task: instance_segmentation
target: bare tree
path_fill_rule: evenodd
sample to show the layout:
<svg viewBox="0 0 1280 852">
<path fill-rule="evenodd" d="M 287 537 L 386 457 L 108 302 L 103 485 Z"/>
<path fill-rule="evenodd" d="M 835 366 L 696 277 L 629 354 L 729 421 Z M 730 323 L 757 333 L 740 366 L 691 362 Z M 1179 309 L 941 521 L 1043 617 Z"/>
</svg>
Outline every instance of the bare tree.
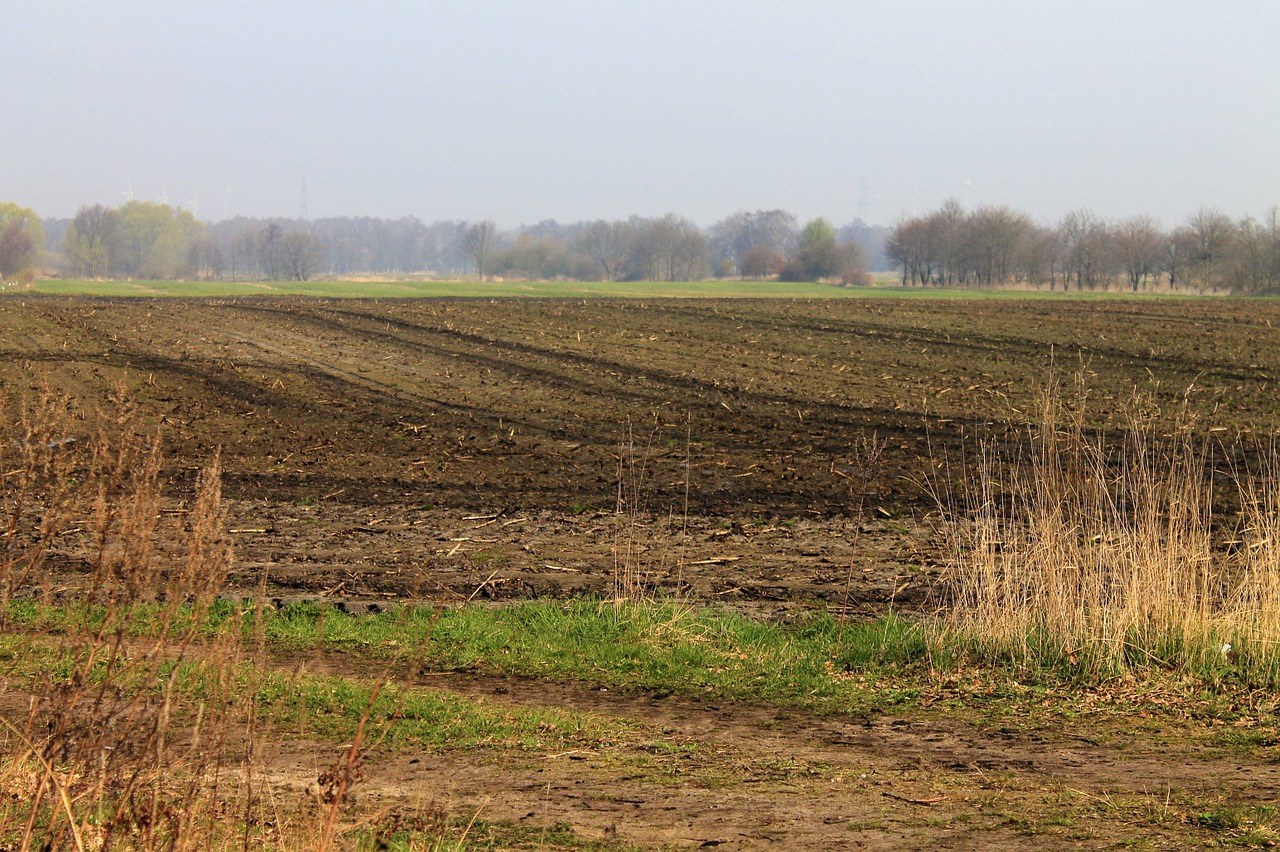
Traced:
<svg viewBox="0 0 1280 852">
<path fill-rule="evenodd" d="M 1235 227 L 1232 220 L 1217 210 L 1202 208 L 1190 217 L 1187 224 L 1194 241 L 1194 252 L 1191 266 L 1196 284 L 1204 291 L 1217 289 L 1221 285 L 1226 260 L 1235 237 Z"/>
<path fill-rule="evenodd" d="M 939 274 L 943 285 L 949 287 L 960 283 L 961 262 L 965 232 L 965 214 L 959 201 L 955 199 L 948 199 L 941 208 L 929 217 L 929 225 L 932 231 L 931 240 L 936 256 Z"/>
<path fill-rule="evenodd" d="M 969 257 L 977 282 L 989 286 L 1011 280 L 1015 274 L 1015 263 L 1023 242 L 1028 238 L 1034 227 L 1030 218 L 1007 207 L 984 207 L 969 215 L 967 231 L 971 250 L 965 253 Z"/>
<path fill-rule="evenodd" d="M 692 280 L 703 277 L 707 272 L 707 239 L 692 221 L 671 212 L 662 218 L 633 220 L 634 236 L 629 257 L 632 274 L 638 278 L 659 281 Z"/>
<path fill-rule="evenodd" d="M 273 281 L 279 280 L 283 274 L 284 268 L 281 245 L 284 235 L 283 227 L 273 221 L 263 228 L 259 236 L 257 244 L 257 255 L 261 269 L 265 274 L 267 279 Z"/>
<path fill-rule="evenodd" d="M 1105 290 L 1109 289 L 1114 255 L 1110 235 L 1110 230 L 1106 223 L 1088 210 L 1077 210 L 1066 215 L 1061 222 L 1058 230 L 1061 247 L 1061 259 L 1064 273 L 1068 279 L 1075 277 L 1077 292 L 1086 288 L 1093 290 L 1100 286 Z"/>
<path fill-rule="evenodd" d="M 1161 265 L 1161 271 L 1167 275 L 1170 289 L 1175 290 L 1178 286 L 1187 284 L 1188 271 L 1196 252 L 1196 237 L 1189 227 L 1184 226 L 1175 229 L 1164 243 Z"/>
<path fill-rule="evenodd" d="M 484 281 L 489 256 L 493 250 L 496 236 L 496 224 L 488 219 L 468 225 L 462 236 L 462 246 L 464 253 L 474 262 L 479 280 Z"/>
<path fill-rule="evenodd" d="M 621 275 L 630 249 L 633 232 L 631 224 L 624 221 L 610 222 L 598 219 L 586 226 L 575 241 L 578 250 L 589 257 L 599 265 L 605 281 L 617 280 Z"/>
<path fill-rule="evenodd" d="M 772 255 L 786 255 L 794 249 L 799 231 L 794 215 L 783 210 L 749 212 L 740 211 L 714 224 L 709 231 L 709 250 L 716 261 L 728 260 L 737 271 L 744 275 L 749 274 L 742 268 L 746 257 L 754 248 L 763 247 Z"/>
<path fill-rule="evenodd" d="M 289 280 L 300 281 L 308 281 L 319 267 L 324 257 L 324 244 L 312 234 L 304 232 L 292 232 L 281 238 L 279 248 L 281 264 L 284 274 Z"/>
<path fill-rule="evenodd" d="M 884 252 L 890 263 L 902 270 L 902 285 L 917 284 L 924 286 L 932 282 L 936 255 L 933 243 L 934 230 L 929 220 L 917 217 L 900 220 L 891 230 L 885 240 Z"/>
<path fill-rule="evenodd" d="M 115 240 L 115 233 L 117 225 L 117 215 L 115 211 L 97 205 L 82 207 L 77 213 L 64 240 L 64 256 L 74 274 L 95 278 L 106 276 L 110 271 L 110 249 Z"/>
<path fill-rule="evenodd" d="M 1017 263 L 1025 280 L 1038 287 L 1047 282 L 1051 292 L 1056 283 L 1055 271 L 1057 267 L 1056 257 L 1059 245 L 1056 232 L 1053 228 L 1035 224 L 1020 247 L 1019 255 Z"/>
<path fill-rule="evenodd" d="M 1118 260 L 1128 279 L 1132 291 L 1136 292 L 1159 270 L 1166 236 L 1149 215 L 1138 215 L 1122 221 L 1115 225 L 1112 234 Z"/>
<path fill-rule="evenodd" d="M 740 262 L 739 273 L 748 278 L 763 278 L 779 274 L 785 260 L 784 255 L 763 245 L 756 245 L 749 249 Z"/>
</svg>

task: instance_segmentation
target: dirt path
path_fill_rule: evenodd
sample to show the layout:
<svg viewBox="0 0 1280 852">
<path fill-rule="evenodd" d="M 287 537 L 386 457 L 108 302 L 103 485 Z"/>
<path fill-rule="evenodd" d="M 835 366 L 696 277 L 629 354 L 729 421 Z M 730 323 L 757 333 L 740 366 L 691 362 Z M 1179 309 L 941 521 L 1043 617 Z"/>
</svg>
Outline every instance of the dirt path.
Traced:
<svg viewBox="0 0 1280 852">
<path fill-rule="evenodd" d="M 1223 807 L 1269 806 L 1280 796 L 1280 756 L 1258 764 L 1211 745 L 1187 723 L 1152 718 L 1137 726 L 1114 716 L 1088 719 L 1081 732 L 1022 724 L 987 725 L 972 710 L 863 718 L 824 716 L 732 702 L 698 701 L 652 693 L 621 694 L 589 685 L 436 673 L 408 677 L 410 684 L 457 692 L 496 707 L 567 708 L 606 718 L 639 722 L 644 733 L 624 747 L 535 755 L 515 753 L 374 754 L 367 763 L 362 808 L 411 808 L 427 802 L 443 803 L 456 813 L 481 812 L 485 819 L 544 826 L 568 824 L 578 836 L 678 848 L 1096 849 L 1140 843 L 1148 848 L 1180 849 L 1218 843 L 1213 833 L 1193 824 L 1197 813 Z M 313 782 L 321 768 L 313 743 L 287 743 L 269 759 L 272 783 L 294 790 Z M 351 674 L 354 664 L 337 654 L 306 656 L 307 671 Z"/>
</svg>

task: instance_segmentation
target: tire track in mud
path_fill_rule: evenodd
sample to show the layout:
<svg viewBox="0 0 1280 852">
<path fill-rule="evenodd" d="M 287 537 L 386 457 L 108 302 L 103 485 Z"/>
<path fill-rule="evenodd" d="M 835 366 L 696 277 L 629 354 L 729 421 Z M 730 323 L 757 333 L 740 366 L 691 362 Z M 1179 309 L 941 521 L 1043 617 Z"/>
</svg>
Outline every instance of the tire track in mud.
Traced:
<svg viewBox="0 0 1280 852">
<path fill-rule="evenodd" d="M 915 411 L 891 412 L 880 407 L 833 403 L 806 397 L 767 392 L 706 381 L 650 367 L 523 344 L 454 329 L 426 326 L 389 316 L 329 308 L 325 310 L 359 320 L 366 325 L 359 328 L 312 314 L 255 306 L 252 310 L 266 310 L 317 323 L 327 329 L 350 335 L 354 332 L 400 347 L 424 351 L 441 358 L 455 358 L 509 375 L 516 381 L 530 380 L 579 392 L 646 403 L 656 409 L 668 407 L 673 398 L 681 398 L 688 411 L 691 392 L 707 422 L 714 423 L 727 434 L 756 435 L 763 429 L 777 429 L 795 410 L 804 410 L 806 419 L 836 432 L 826 449 L 833 452 L 849 445 L 851 435 L 871 428 L 885 434 L 908 436 L 918 441 L 946 432 L 941 423 L 967 423 L 972 426 L 985 425 L 982 418 L 943 417 Z M 587 372 L 652 382 L 665 391 L 644 392 L 570 377 L 563 372 L 529 366 L 524 358 L 556 364 L 568 364 Z M 422 334 L 456 340 L 480 349 L 495 348 L 516 357 L 500 358 L 424 343 L 368 326 L 394 326 L 412 334 Z M 565 434 L 550 428 L 551 434 Z"/>
<path fill-rule="evenodd" d="M 177 358 L 154 351 L 137 348 L 120 336 L 92 325 L 85 316 L 75 319 L 45 311 L 44 316 L 51 322 L 69 331 L 84 341 L 99 344 L 91 349 L 99 354 L 82 352 L 35 352 L 24 356 L 27 360 L 50 363 L 97 365 L 118 370 L 141 370 L 153 373 L 172 376 L 181 381 L 193 382 L 212 394 L 229 402 L 250 406 L 265 406 L 296 413 L 311 408 L 305 401 L 276 391 L 270 386 L 242 379 L 219 358 Z"/>
<path fill-rule="evenodd" d="M 1027 357 L 1043 360 L 1049 365 L 1055 355 L 1078 359 L 1100 356 L 1140 373 L 1143 368 L 1154 366 L 1163 367 L 1182 377 L 1187 384 L 1206 374 L 1228 381 L 1254 381 L 1270 379 L 1268 371 L 1261 367 L 1255 372 L 1240 371 L 1238 363 L 1206 357 L 1163 355 L 1089 342 L 1056 341 L 1009 334 L 985 334 L 972 329 L 938 330 L 918 327 L 912 328 L 868 320 L 815 319 L 806 321 L 781 318 L 777 315 L 753 316 L 747 313 L 739 313 L 725 319 L 775 331 L 780 327 L 817 334 L 880 339 L 917 347 L 924 346 L 956 350 L 984 356 Z M 1237 325 L 1229 318 L 1199 319 L 1169 315 L 1124 313 L 1123 320 L 1146 320 L 1159 324 L 1171 323 L 1203 328 L 1206 339 L 1214 337 L 1211 325 Z M 1095 309 L 1055 310 L 1055 321 L 1061 320 L 1058 314 L 1084 317 L 1095 326 L 1100 316 L 1116 321 L 1115 313 Z M 1030 310 L 1019 306 L 998 311 L 1014 316 L 1024 325 Z M 943 312 L 916 310 L 920 313 L 936 314 L 941 320 L 947 318 Z M 677 310 L 692 317 L 697 309 L 682 308 Z M 1070 328 L 1070 323 L 1060 322 L 1064 329 Z M 1265 322 L 1253 324 L 1265 328 Z"/>
<path fill-rule="evenodd" d="M 826 469 L 845 457 L 859 435 L 871 431 L 883 438 L 920 447 L 950 445 L 957 426 L 978 430 L 986 425 L 984 418 L 931 415 L 824 401 L 798 395 L 782 395 L 721 385 L 615 360 L 556 351 L 448 328 L 443 329 L 376 313 L 319 305 L 254 304 L 229 306 L 234 310 L 276 317 L 288 323 L 315 327 L 335 337 L 323 342 L 302 330 L 298 339 L 309 344 L 280 346 L 248 333 L 237 338 L 248 344 L 275 347 L 275 355 L 308 361 L 311 368 L 362 388 L 385 406 L 385 396 L 425 400 L 401 382 L 391 383 L 357 374 L 319 353 L 339 350 L 369 352 L 371 339 L 392 352 L 423 352 L 446 363 L 456 359 L 507 375 L 515 384 L 557 385 L 607 400 L 606 407 L 620 405 L 616 385 L 589 381 L 594 373 L 651 381 L 664 390 L 638 396 L 653 408 L 677 398 L 699 419 L 698 434 L 730 452 L 748 455 L 735 466 L 749 470 L 772 456 L 760 443 L 760 436 L 772 432 L 795 433 L 794 451 L 805 458 L 799 489 L 774 481 L 759 496 L 742 491 L 746 481 L 720 494 L 728 482 L 714 483 L 696 490 L 695 503 L 701 510 L 721 511 L 726 499 L 762 504 L 841 506 L 847 497 L 849 479 Z M 462 414 L 553 438 L 587 442 L 601 458 L 617 451 L 619 423 L 597 417 L 586 420 L 571 417 L 576 400 L 567 399 L 558 411 L 553 406 L 540 423 L 509 407 L 499 411 L 458 406 Z M 582 381 L 548 368 L 531 367 L 530 361 L 569 365 L 588 374 Z M 876 477 L 884 482 L 880 490 L 903 491 L 896 469 L 887 468 Z M 425 335 L 464 344 L 473 351 L 460 351 L 458 346 L 432 344 L 405 335 Z M 501 358 L 473 350 L 494 348 L 515 357 Z M 350 482 L 334 480 L 334 490 L 351 488 Z M 803 410 L 802 422 L 792 422 L 796 410 Z"/>
<path fill-rule="evenodd" d="M 389 398 L 402 402 L 413 402 L 428 410 L 445 411 L 492 420 L 499 420 L 499 415 L 487 409 L 451 402 L 422 394 L 403 387 L 363 376 L 335 364 L 307 354 L 297 348 L 267 342 L 259 338 L 228 330 L 223 332 L 228 338 L 278 356 L 306 365 L 310 375 L 339 383 L 334 389 L 349 390 L 356 389 L 366 392 L 384 402 Z M 518 422 L 507 417 L 505 422 Z M 521 423 L 530 428 L 536 428 L 531 424 Z"/>
</svg>

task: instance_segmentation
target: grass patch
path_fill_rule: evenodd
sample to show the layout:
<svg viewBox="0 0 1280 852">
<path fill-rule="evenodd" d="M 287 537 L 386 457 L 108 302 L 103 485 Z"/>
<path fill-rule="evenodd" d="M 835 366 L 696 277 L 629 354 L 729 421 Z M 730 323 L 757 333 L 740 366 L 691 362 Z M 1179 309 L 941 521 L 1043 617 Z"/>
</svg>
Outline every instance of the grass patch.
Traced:
<svg viewBox="0 0 1280 852">
<path fill-rule="evenodd" d="M 894 615 L 870 624 L 845 625 L 842 637 L 838 620 L 821 613 L 794 625 L 771 624 L 723 610 L 693 607 L 674 601 L 625 602 L 577 599 L 566 601 L 527 601 L 499 607 L 472 605 L 442 610 L 406 608 L 376 615 L 351 616 L 310 606 L 290 607 L 268 617 L 265 629 L 274 640 L 294 648 L 320 646 L 382 657 L 405 656 L 431 669 L 586 681 L 622 689 L 638 689 L 815 707 L 848 707 L 853 693 L 850 683 L 883 673 L 928 670 L 927 650 L 921 630 Z M 913 689 L 907 686 L 862 697 L 882 707 L 910 700 Z"/>
<path fill-rule="evenodd" d="M 586 839 L 578 836 L 570 825 L 558 822 L 550 826 L 536 826 L 476 819 L 451 818 L 444 814 L 408 817 L 393 810 L 370 827 L 361 829 L 346 839 L 350 847 L 358 852 L 406 852 L 429 849 L 433 852 L 461 852 L 465 850 L 581 850 L 585 852 L 623 851 L 638 848 L 616 841 Z"/>
<path fill-rule="evenodd" d="M 395 750 L 432 750 L 488 748 L 525 751 L 607 746 L 625 740 L 632 727 L 623 723 L 608 723 L 587 714 L 542 707 L 510 708 L 438 690 L 404 686 L 393 681 L 379 683 L 339 676 L 305 676 L 296 679 L 260 670 L 255 672 L 258 705 L 282 731 L 339 742 L 351 740 L 364 720 L 366 739 L 372 744 Z"/>
</svg>

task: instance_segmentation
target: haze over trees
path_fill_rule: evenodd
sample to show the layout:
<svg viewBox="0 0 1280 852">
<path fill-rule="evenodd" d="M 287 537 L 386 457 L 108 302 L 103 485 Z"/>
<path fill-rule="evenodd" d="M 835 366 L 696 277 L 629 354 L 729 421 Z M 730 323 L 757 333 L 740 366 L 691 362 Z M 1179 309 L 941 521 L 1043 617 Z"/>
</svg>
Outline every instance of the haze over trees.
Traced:
<svg viewBox="0 0 1280 852">
<path fill-rule="evenodd" d="M 44 231 L 41 221 L 33 210 L 11 203 L 0 203 L 0 278 L 10 279 L 33 264 L 44 243 Z"/>
<path fill-rule="evenodd" d="M 1206 207 L 1168 231 L 1144 214 L 1113 222 L 1082 208 L 1046 225 L 1008 206 L 982 206 L 969 211 L 953 199 L 928 214 L 903 218 L 890 229 L 855 221 L 838 228 L 821 216 L 801 225 L 785 210 L 738 211 L 703 229 L 682 215 L 560 223 L 552 219 L 503 231 L 492 220 L 423 222 L 415 218 L 334 217 L 314 220 L 235 218 L 213 223 L 197 221 L 187 210 L 134 200 L 115 208 L 85 206 L 71 220 L 47 219 L 14 204 L 0 204 L 0 276 L 9 278 L 37 266 L 46 274 L 93 278 L 307 281 L 316 275 L 459 276 L 531 280 L 674 281 L 713 278 L 772 278 L 854 285 L 870 283 L 870 271 L 894 271 L 902 287 L 1009 287 L 1075 292 L 1106 291 L 1258 294 L 1280 292 L 1280 216 L 1274 207 L 1262 217 L 1233 218 Z"/>
<path fill-rule="evenodd" d="M 1163 231 L 1150 216 L 1141 215 L 1110 222 L 1085 209 L 1068 212 L 1054 225 L 1039 225 L 1025 215 L 1004 207 L 982 207 L 967 213 L 958 202 L 950 201 L 933 213 L 901 219 L 887 234 L 883 248 L 891 266 L 899 271 L 902 286 L 977 288 L 1003 286 L 1081 292 L 1126 289 L 1132 292 L 1171 291 L 1252 295 L 1280 292 L 1280 217 L 1275 206 L 1260 220 L 1248 216 L 1235 220 L 1214 209 L 1204 207 L 1171 231 Z"/>
<path fill-rule="evenodd" d="M 70 220 L 46 219 L 47 230 L 56 235 L 41 263 L 47 272 L 74 277 L 233 280 L 306 280 L 317 274 L 332 276 L 367 274 L 396 276 L 418 274 L 535 279 L 673 281 L 719 277 L 776 277 L 802 244 L 794 215 L 781 210 L 736 213 L 705 230 L 679 214 L 563 224 L 551 219 L 503 232 L 493 221 L 441 221 L 428 225 L 413 217 L 392 220 L 364 217 L 337 217 L 314 220 L 235 218 L 214 223 L 200 223 L 186 211 L 155 203 L 132 201 L 120 207 L 85 206 Z M 842 263 L 815 264 L 811 259 L 790 267 L 794 277 L 843 282 L 842 270 L 852 262 L 864 270 L 867 253 L 853 244 L 878 246 L 882 230 L 857 221 L 840 230 L 825 226 L 840 246 Z"/>
</svg>

